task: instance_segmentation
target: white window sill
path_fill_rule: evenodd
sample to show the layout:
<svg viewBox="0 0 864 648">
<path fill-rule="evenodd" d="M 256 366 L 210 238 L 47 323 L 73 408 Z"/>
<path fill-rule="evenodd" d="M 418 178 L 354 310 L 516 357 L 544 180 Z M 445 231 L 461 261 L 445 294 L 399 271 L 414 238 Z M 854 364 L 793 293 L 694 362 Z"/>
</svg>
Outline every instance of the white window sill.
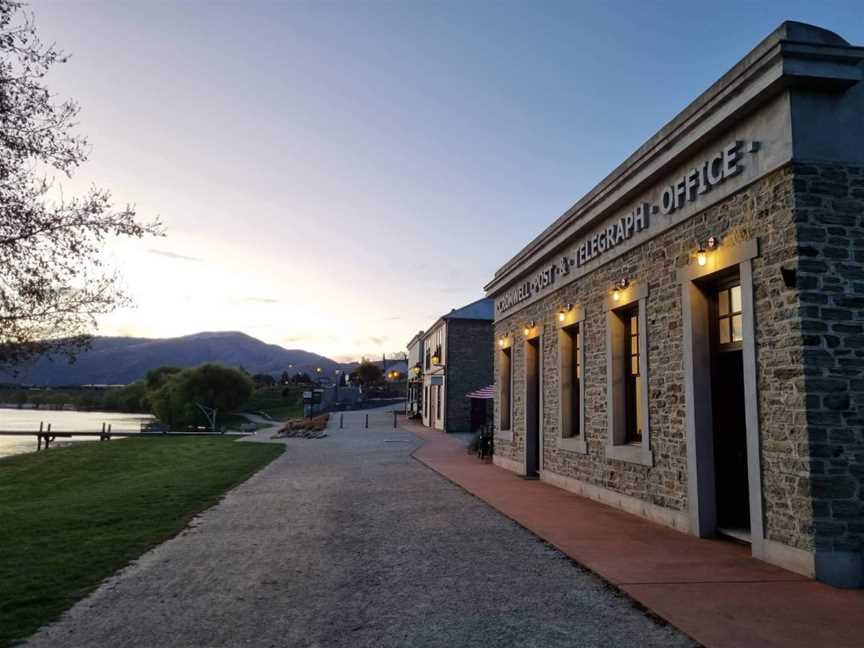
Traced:
<svg viewBox="0 0 864 648">
<path fill-rule="evenodd" d="M 581 454 L 588 454 L 587 445 L 583 437 L 577 437 L 563 438 L 559 437 L 557 444 L 559 449 L 574 452 Z"/>
<path fill-rule="evenodd" d="M 641 465 L 651 467 L 653 466 L 653 452 L 649 449 L 645 448 L 641 445 L 606 445 L 605 450 L 607 459 L 612 459 Z"/>
<path fill-rule="evenodd" d="M 496 431 L 494 435 L 495 440 L 498 440 L 508 442 L 513 442 L 513 430 L 508 430 L 506 431 Z"/>
</svg>

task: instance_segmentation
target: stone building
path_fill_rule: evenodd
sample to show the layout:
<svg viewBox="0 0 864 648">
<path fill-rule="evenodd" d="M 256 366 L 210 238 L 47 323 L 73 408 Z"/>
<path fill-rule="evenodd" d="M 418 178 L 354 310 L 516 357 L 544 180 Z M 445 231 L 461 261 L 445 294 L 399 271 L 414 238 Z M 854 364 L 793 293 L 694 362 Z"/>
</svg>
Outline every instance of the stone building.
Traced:
<svg viewBox="0 0 864 648">
<path fill-rule="evenodd" d="M 406 415 L 411 418 L 419 418 L 422 412 L 423 380 L 423 362 L 424 356 L 423 341 L 424 331 L 419 331 L 409 342 L 407 346 L 407 374 Z"/>
<path fill-rule="evenodd" d="M 424 425 L 448 432 L 468 432 L 482 423 L 483 414 L 475 403 L 465 397 L 467 393 L 492 383 L 493 341 L 493 315 L 494 303 L 492 299 L 484 298 L 452 311 L 438 319 L 422 336 L 422 346 L 424 355 L 422 369 L 423 384 L 422 403 L 422 421 Z"/>
<path fill-rule="evenodd" d="M 823 29 L 792 22 L 782 25 L 497 272 L 485 290 L 495 301 L 495 463 L 696 536 L 719 536 L 751 544 L 753 556 L 838 586 L 861 587 L 864 537 L 864 87 L 864 50 Z"/>
</svg>

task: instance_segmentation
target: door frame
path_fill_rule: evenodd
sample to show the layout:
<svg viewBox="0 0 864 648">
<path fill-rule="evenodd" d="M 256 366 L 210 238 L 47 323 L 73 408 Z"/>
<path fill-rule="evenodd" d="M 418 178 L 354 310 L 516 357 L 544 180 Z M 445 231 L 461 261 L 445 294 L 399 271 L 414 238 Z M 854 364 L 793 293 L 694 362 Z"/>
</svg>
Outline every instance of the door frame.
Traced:
<svg viewBox="0 0 864 648">
<path fill-rule="evenodd" d="M 700 537 L 715 536 L 717 530 L 712 408 L 711 403 L 711 352 L 709 298 L 696 282 L 737 266 L 741 285 L 743 330 L 743 374 L 752 553 L 756 558 L 763 558 L 765 553 L 763 498 L 761 479 L 761 450 L 759 425 L 754 302 L 753 294 L 752 259 L 758 257 L 758 243 L 755 238 L 732 246 L 721 246 L 710 254 L 704 267 L 693 263 L 678 270 L 678 278 L 682 291 L 684 388 L 687 445 L 688 513 L 690 532 Z"/>
</svg>

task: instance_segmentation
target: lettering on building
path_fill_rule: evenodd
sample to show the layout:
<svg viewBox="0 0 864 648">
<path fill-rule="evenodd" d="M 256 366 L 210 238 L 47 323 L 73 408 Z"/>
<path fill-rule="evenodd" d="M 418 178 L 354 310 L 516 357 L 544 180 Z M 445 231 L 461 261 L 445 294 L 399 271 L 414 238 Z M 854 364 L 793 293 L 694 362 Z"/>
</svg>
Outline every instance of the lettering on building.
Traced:
<svg viewBox="0 0 864 648">
<path fill-rule="evenodd" d="M 496 313 L 500 315 L 536 295 L 552 287 L 560 277 L 568 275 L 572 267 L 579 268 L 609 252 L 617 246 L 650 227 L 651 215 L 659 213 L 669 215 L 696 201 L 713 188 L 740 173 L 744 169 L 741 163 L 743 142 L 733 141 L 723 147 L 713 155 L 672 183 L 663 188 L 660 194 L 659 204 L 643 201 L 625 215 L 592 232 L 557 260 L 544 266 L 533 275 L 508 290 L 496 300 Z M 758 149 L 757 142 L 751 142 L 747 152 L 755 153 Z"/>
</svg>

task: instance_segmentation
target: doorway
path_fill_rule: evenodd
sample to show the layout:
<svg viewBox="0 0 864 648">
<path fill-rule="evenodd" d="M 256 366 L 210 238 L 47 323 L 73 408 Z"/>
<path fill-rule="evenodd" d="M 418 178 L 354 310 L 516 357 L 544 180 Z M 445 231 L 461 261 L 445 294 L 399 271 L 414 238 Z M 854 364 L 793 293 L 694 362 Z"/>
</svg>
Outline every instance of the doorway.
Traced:
<svg viewBox="0 0 864 648">
<path fill-rule="evenodd" d="M 710 290 L 710 316 L 712 421 L 716 510 L 716 526 L 719 533 L 744 541 L 750 542 L 750 518 L 747 437 L 744 383 L 743 342 L 744 333 L 742 307 L 741 283 L 737 273 L 713 283 Z"/>
<path fill-rule="evenodd" d="M 734 245 L 720 246 L 709 255 L 705 263 L 692 263 L 677 270 L 682 293 L 685 417 L 687 448 L 687 474 L 688 520 L 691 533 L 700 537 L 723 535 L 750 542 L 752 555 L 764 558 L 766 549 L 764 530 L 759 427 L 757 367 L 752 259 L 759 256 L 757 239 L 751 239 Z"/>
<path fill-rule="evenodd" d="M 431 392 L 430 406 L 429 411 L 429 427 L 436 428 L 436 413 L 438 405 L 438 386 L 433 384 L 430 388 Z"/>
<path fill-rule="evenodd" d="M 526 390 L 525 413 L 526 418 L 525 457 L 525 477 L 531 479 L 539 478 L 540 460 L 540 338 L 536 337 L 526 341 L 525 350 L 526 348 L 525 366 L 526 376 L 525 380 Z"/>
</svg>

